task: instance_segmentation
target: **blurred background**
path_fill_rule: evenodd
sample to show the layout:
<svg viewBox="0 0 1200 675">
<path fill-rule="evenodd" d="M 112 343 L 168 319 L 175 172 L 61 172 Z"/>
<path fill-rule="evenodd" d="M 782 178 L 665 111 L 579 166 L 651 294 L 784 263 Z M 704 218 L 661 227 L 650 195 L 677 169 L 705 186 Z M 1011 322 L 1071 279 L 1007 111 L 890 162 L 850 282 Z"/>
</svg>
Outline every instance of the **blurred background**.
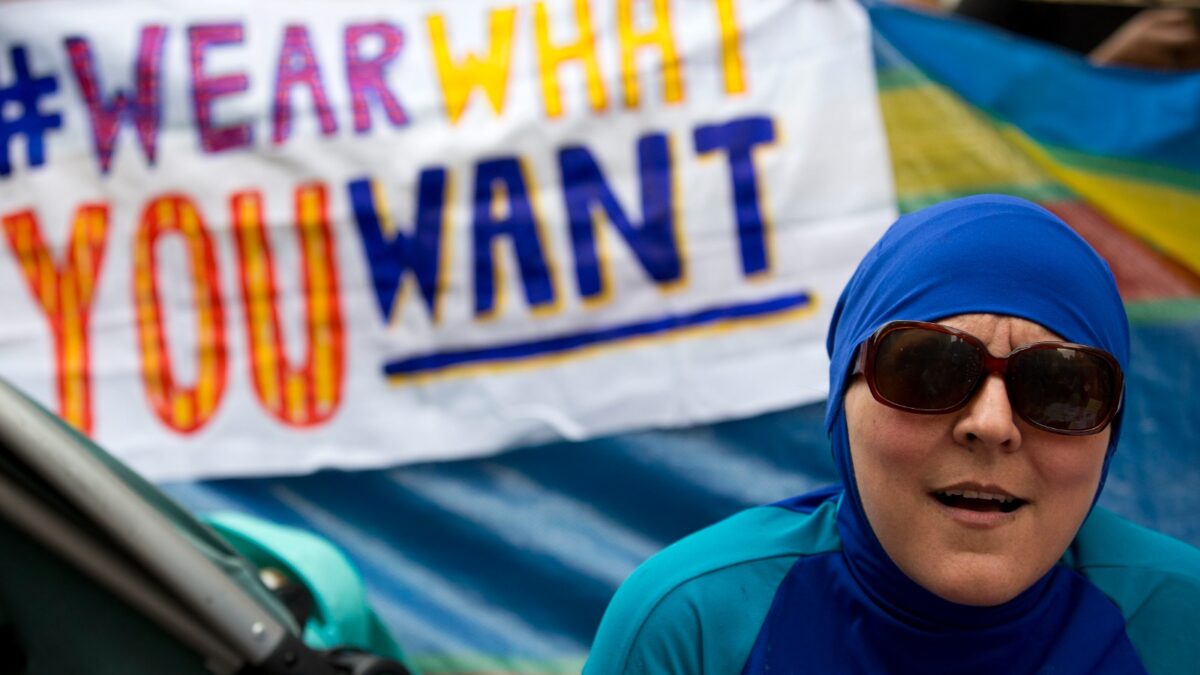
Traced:
<svg viewBox="0 0 1200 675">
<path fill-rule="evenodd" d="M 318 534 L 340 547 L 363 575 L 369 602 L 421 673 L 578 673 L 609 597 L 635 566 L 670 542 L 736 512 L 836 481 L 824 430 L 824 329 L 839 288 L 893 217 L 956 196 L 992 192 L 1027 197 L 1060 215 L 1107 259 L 1127 304 L 1134 346 L 1123 434 L 1100 505 L 1200 547 L 1200 26 L 1195 3 L 741 1 L 737 0 L 331 3 L 78 3 L 0 2 L 0 293 L 0 373 L 197 514 L 242 513 Z"/>
</svg>

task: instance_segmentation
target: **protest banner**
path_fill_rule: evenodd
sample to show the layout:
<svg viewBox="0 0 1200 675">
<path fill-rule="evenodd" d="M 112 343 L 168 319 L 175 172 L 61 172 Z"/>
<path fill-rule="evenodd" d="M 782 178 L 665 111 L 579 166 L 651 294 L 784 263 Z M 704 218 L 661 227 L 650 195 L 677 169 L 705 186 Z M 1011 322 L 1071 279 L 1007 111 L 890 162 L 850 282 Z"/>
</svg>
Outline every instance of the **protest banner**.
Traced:
<svg viewBox="0 0 1200 675">
<path fill-rule="evenodd" d="M 863 252 L 894 216 L 895 201 L 872 69 L 869 23 L 858 3 L 709 0 L 558 0 L 514 3 L 360 2 L 231 2 L 17 3 L 0 9 L 0 289 L 0 373 L 152 479 L 291 473 L 463 457 L 551 438 L 581 438 L 641 427 L 689 425 L 819 400 L 824 394 L 823 332 L 836 294 Z"/>
</svg>

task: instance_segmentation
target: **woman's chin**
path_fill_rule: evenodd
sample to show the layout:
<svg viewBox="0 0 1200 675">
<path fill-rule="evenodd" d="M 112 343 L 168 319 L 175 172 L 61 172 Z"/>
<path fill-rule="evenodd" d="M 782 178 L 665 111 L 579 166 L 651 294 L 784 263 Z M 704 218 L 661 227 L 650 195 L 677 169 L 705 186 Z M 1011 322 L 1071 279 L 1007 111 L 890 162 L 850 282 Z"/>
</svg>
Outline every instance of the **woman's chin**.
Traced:
<svg viewBox="0 0 1200 675">
<path fill-rule="evenodd" d="M 967 560 L 947 560 L 945 564 L 913 574 L 906 571 L 917 583 L 942 599 L 959 604 L 973 606 L 996 606 L 1010 601 L 1032 585 L 1045 573 L 1035 574 L 997 556 L 979 555 L 969 555 Z"/>
<path fill-rule="evenodd" d="M 1000 589 L 982 584 L 966 587 L 955 587 L 938 590 L 932 590 L 935 594 L 944 599 L 958 604 L 984 607 L 1001 605 L 1013 599 L 1026 588 L 1019 588 L 1015 590 L 1007 589 Z"/>
</svg>

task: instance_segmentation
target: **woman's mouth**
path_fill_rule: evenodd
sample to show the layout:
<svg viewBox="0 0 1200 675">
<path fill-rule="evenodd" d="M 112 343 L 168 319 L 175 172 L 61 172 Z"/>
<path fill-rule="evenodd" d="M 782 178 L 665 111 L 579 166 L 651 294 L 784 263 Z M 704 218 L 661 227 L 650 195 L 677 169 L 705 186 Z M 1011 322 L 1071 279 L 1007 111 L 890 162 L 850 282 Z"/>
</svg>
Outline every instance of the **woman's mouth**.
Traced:
<svg viewBox="0 0 1200 675">
<path fill-rule="evenodd" d="M 948 507 L 980 512 L 1013 513 L 1027 502 L 1023 499 L 1002 493 L 959 489 L 936 490 L 930 494 L 941 503 Z"/>
</svg>

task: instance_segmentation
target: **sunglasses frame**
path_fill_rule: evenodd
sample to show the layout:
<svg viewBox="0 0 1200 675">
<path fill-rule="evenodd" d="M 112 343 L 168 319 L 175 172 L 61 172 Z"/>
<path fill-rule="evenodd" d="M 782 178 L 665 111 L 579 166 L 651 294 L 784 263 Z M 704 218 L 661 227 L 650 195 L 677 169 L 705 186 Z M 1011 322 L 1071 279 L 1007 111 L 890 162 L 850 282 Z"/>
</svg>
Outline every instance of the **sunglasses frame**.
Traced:
<svg viewBox="0 0 1200 675">
<path fill-rule="evenodd" d="M 993 356 L 981 339 L 967 332 L 940 324 L 918 321 L 902 321 L 887 322 L 859 346 L 852 375 L 863 374 L 872 395 L 878 402 L 894 409 L 917 414 L 946 414 L 960 410 L 970 402 L 990 375 L 999 375 L 1004 381 L 1011 408 L 1020 418 L 1034 427 L 1057 434 L 1080 436 L 1098 433 L 1109 424 L 1121 408 L 1123 401 L 1123 372 L 1115 357 L 1103 350 L 1090 346 L 1060 341 L 1044 341 L 1021 346 L 1002 357 Z M 1096 424 L 1086 429 L 1068 430 L 1052 427 L 1028 418 L 1012 401 L 1007 375 L 1010 360 L 1027 351 L 1066 348 L 1086 353 L 1098 358 L 1110 367 L 1114 377 L 1113 383 L 1116 394 L 1116 401 Z M 902 329 L 921 329 L 954 336 L 975 347 L 982 356 L 981 376 L 962 400 L 951 406 L 937 409 L 916 408 L 900 404 L 887 399 L 878 390 L 874 371 L 878 346 L 888 334 Z"/>
</svg>

